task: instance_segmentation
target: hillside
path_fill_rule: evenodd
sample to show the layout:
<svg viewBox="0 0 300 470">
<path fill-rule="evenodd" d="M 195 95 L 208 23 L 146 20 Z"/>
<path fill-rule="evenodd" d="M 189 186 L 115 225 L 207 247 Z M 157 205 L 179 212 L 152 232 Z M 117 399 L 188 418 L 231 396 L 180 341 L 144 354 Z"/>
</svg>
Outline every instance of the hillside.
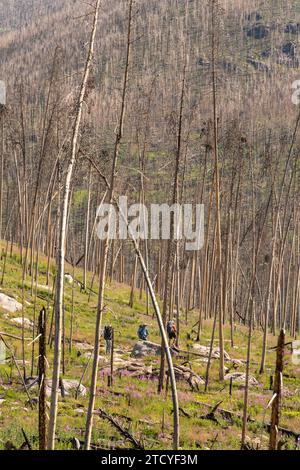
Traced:
<svg viewBox="0 0 300 470">
<path fill-rule="evenodd" d="M 0 331 L 9 344 L 11 357 L 0 369 L 0 448 L 20 447 L 25 439 L 22 428 L 34 449 L 94 448 L 144 447 L 148 449 L 292 449 L 299 445 L 299 367 L 291 361 L 291 347 L 300 334 L 300 110 L 292 96 L 300 77 L 300 1 L 226 0 L 92 0 L 0 0 L 0 80 L 6 84 L 7 103 L 0 106 L 0 190 L 1 290 Z M 111 322 L 115 329 L 114 386 L 109 387 L 110 362 L 104 351 L 103 328 Z M 150 348 L 139 359 L 130 355 L 137 341 L 137 327 L 147 321 L 152 344 L 139 344 L 137 348 Z M 47 336 L 47 405 L 43 395 L 44 354 L 37 355 L 38 343 Z M 47 315 L 46 334 L 37 337 L 38 316 L 43 306 Z M 74 398 L 74 386 L 82 377 L 84 396 Z M 118 432 L 114 418 L 132 434 Z M 278 338 L 288 343 L 276 349 Z M 17 300 L 15 312 L 6 311 Z M 37 397 L 37 379 L 43 392 Z M 152 215 L 153 204 L 158 213 L 155 221 Z"/>
<path fill-rule="evenodd" d="M 157 396 L 157 379 L 151 377 L 151 372 L 159 367 L 158 356 L 150 355 L 136 360 L 129 355 L 137 341 L 136 331 L 140 322 L 146 322 L 149 326 L 151 342 L 159 342 L 158 328 L 151 311 L 148 317 L 145 312 L 144 299 L 136 301 L 133 309 L 127 307 L 130 291 L 128 286 L 108 282 L 105 295 L 106 307 L 103 325 L 111 323 L 115 330 L 115 374 L 113 387 L 106 387 L 110 368 L 102 346 L 100 351 L 101 361 L 96 404 L 96 411 L 101 408 L 114 418 L 148 449 L 166 449 L 171 447 L 172 421 L 172 409 L 170 393 Z M 181 416 L 181 449 L 240 449 L 241 428 L 244 390 L 242 384 L 233 382 L 232 396 L 229 392 L 229 382 L 219 383 L 217 379 L 217 361 L 213 360 L 209 389 L 205 394 L 203 384 L 193 390 L 187 381 L 178 381 Z M 8 352 L 7 363 L 0 365 L 0 449 L 9 446 L 9 442 L 19 448 L 23 442 L 22 428 L 34 449 L 38 444 L 36 405 L 31 409 L 15 365 Z M 66 348 L 64 380 L 73 379 L 78 381 L 87 367 L 82 383 L 88 388 L 90 376 L 89 358 L 93 342 L 96 301 L 96 294 L 81 293 L 78 285 L 74 285 L 74 332 L 72 352 L 68 354 L 72 305 L 72 285 L 68 284 L 65 291 L 65 326 Z M 259 383 L 250 387 L 249 408 L 250 423 L 247 433 L 247 442 L 250 447 L 267 448 L 269 439 L 262 423 L 269 423 L 270 410 L 264 411 L 273 393 L 269 389 L 269 380 L 274 371 L 275 355 L 273 350 L 268 351 L 266 373 L 262 376 L 258 374 L 259 357 L 262 339 L 262 334 L 257 330 L 253 336 L 251 374 Z M 72 439 L 83 440 L 87 397 L 67 396 L 59 401 L 57 449 L 72 448 Z M 298 368 L 292 365 L 291 354 L 287 352 L 284 376 L 284 395 L 281 425 L 298 434 L 300 425 Z M 41 258 L 38 270 L 38 287 L 31 296 L 30 279 L 25 282 L 24 295 L 24 317 L 33 320 L 36 297 L 36 313 L 43 307 L 52 303 L 51 278 L 49 287 L 46 286 L 47 259 Z M 197 318 L 197 312 L 189 318 L 188 324 L 182 319 L 182 332 L 181 349 L 191 351 L 189 356 L 182 354 L 174 357 L 175 364 L 183 364 L 201 376 L 205 377 L 206 365 L 205 358 L 197 355 L 199 351 L 193 348 L 195 335 L 192 328 Z M 133 447 L 106 421 L 97 416 L 93 434 L 93 444 L 103 449 Z M 0 291 L 21 302 L 20 285 L 21 268 L 19 262 L 18 250 L 13 249 L 12 254 L 7 257 L 5 269 L 5 280 Z M 247 330 L 237 323 L 234 334 L 235 346 L 231 349 L 229 328 L 225 330 L 226 350 L 231 359 L 246 360 Z M 21 337 L 22 327 L 13 325 L 12 318 L 21 316 L 21 312 L 12 314 L 1 308 L 0 332 Z M 30 377 L 31 349 L 31 329 L 26 327 L 25 334 L 26 367 Z M 7 342 L 14 352 L 22 371 L 21 341 L 5 336 Z M 233 412 L 232 416 L 216 412 L 215 422 L 205 417 L 211 409 L 207 405 L 214 406 L 220 402 L 220 408 Z M 201 338 L 201 345 L 209 346 L 212 323 L 206 321 Z M 234 367 L 229 360 L 225 365 L 233 372 L 245 372 L 245 364 L 239 363 Z M 284 435 L 285 448 L 294 448 L 294 439 Z M 136 378 L 134 368 L 127 363 L 144 365 Z M 82 281 L 82 270 L 76 269 L 75 278 Z M 29 390 L 30 397 L 35 398 L 38 392 L 34 388 Z M 51 364 L 53 351 L 48 347 L 47 357 Z M 47 308 L 47 320 L 50 325 L 52 309 Z M 277 339 L 270 337 L 270 349 Z M 2 256 L 1 273 L 3 269 L 4 260 Z"/>
</svg>

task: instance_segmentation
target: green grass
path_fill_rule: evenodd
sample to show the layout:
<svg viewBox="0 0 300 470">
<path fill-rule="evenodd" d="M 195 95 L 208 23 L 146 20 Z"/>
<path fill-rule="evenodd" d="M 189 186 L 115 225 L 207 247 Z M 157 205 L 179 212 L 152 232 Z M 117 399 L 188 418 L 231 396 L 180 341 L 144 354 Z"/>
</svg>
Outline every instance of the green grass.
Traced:
<svg viewBox="0 0 300 470">
<path fill-rule="evenodd" d="M 142 440 L 147 449 L 165 449 L 172 447 L 172 405 L 170 392 L 157 395 L 157 381 L 116 375 L 112 389 L 107 388 L 107 378 L 100 370 L 96 401 L 96 409 L 100 407 L 116 417 L 138 439 Z M 240 449 L 241 419 L 235 416 L 230 423 L 217 413 L 218 424 L 204 417 L 209 410 L 202 403 L 215 404 L 222 400 L 221 407 L 242 414 L 244 394 L 242 386 L 233 384 L 233 396 L 229 395 L 228 383 L 220 383 L 218 379 L 218 361 L 212 362 L 209 391 L 205 394 L 203 387 L 197 392 L 191 391 L 187 383 L 178 382 L 178 393 L 181 407 L 189 416 L 181 416 L 181 439 L 180 444 L 183 449 L 206 449 L 212 446 L 216 449 Z M 35 449 L 38 445 L 37 435 L 37 409 L 31 409 L 15 367 L 0 364 L 0 399 L 6 400 L 0 403 L 0 449 L 4 449 L 6 441 L 10 441 L 17 447 L 23 443 L 22 427 Z M 106 308 L 102 324 L 111 323 L 115 329 L 116 348 L 124 350 L 124 358 L 129 358 L 132 347 L 136 341 L 136 333 L 139 323 L 146 320 L 150 331 L 150 340 L 160 342 L 159 331 L 152 310 L 147 317 L 144 295 L 140 300 L 138 290 L 133 310 L 128 305 L 130 290 L 128 286 L 114 283 L 106 285 L 105 300 Z M 256 330 L 253 334 L 251 372 L 261 384 L 257 387 L 251 387 L 249 398 L 249 415 L 258 422 L 249 424 L 247 435 L 252 442 L 262 436 L 262 447 L 267 447 L 268 437 L 261 425 L 265 413 L 264 409 L 273 394 L 269 390 L 269 377 L 273 372 L 275 361 L 274 351 L 267 352 L 266 375 L 258 375 L 263 333 Z M 57 449 L 71 448 L 70 439 L 74 437 L 83 440 L 88 397 L 77 398 L 67 397 L 59 402 L 57 437 Z M 88 303 L 88 293 L 82 293 L 76 284 L 74 293 L 75 315 L 74 340 L 93 344 L 97 299 L 97 294 L 92 294 Z M 300 391 L 299 371 L 287 356 L 284 385 L 289 392 L 283 401 L 282 425 L 300 433 Z M 22 272 L 18 250 L 14 248 L 12 256 L 8 255 L 4 280 L 0 290 L 22 302 Z M 95 415 L 92 441 L 102 448 L 129 446 L 109 423 Z M 86 354 L 77 350 L 75 342 L 70 355 L 66 341 L 65 378 L 79 379 L 87 363 Z M 247 329 L 240 325 L 236 325 L 234 334 L 235 346 L 230 348 L 230 331 L 228 327 L 224 328 L 226 349 L 232 358 L 246 359 Z M 52 313 L 52 291 L 40 286 L 37 291 L 36 315 L 44 304 L 47 308 L 49 326 Z M 0 331 L 21 337 L 21 329 L 10 322 L 10 318 L 21 316 L 22 312 L 11 314 L 0 311 Z M 24 295 L 24 312 L 25 317 L 33 319 L 35 290 L 31 293 L 31 279 L 29 275 L 25 280 Z M 183 315 L 181 323 L 181 347 L 186 350 L 191 344 L 191 340 L 186 339 L 198 317 L 198 311 L 190 312 L 187 326 Z M 72 286 L 66 283 L 65 294 L 65 332 L 68 339 L 70 330 Z M 46 286 L 47 259 L 41 256 L 39 266 L 38 285 Z M 190 360 L 193 370 L 203 377 L 206 369 L 206 363 L 197 361 L 197 357 L 192 356 Z M 212 323 L 205 320 L 201 338 L 201 344 L 209 345 Z M 31 348 L 29 344 L 32 332 L 26 331 L 26 346 L 27 374 L 30 375 Z M 21 341 L 6 338 L 17 358 L 21 360 Z M 159 357 L 147 357 L 144 364 L 159 367 Z M 90 379 L 90 366 L 82 384 L 88 387 Z M 82 280 L 82 269 L 76 269 L 75 278 Z M 269 336 L 269 346 L 276 345 L 276 338 Z M 53 351 L 48 349 L 48 359 L 51 366 Z M 292 448 L 293 443 L 290 438 L 285 446 Z M 2 256 L 0 263 L 1 275 L 4 261 Z M 55 270 L 52 265 L 51 287 Z M 270 413 L 268 409 L 265 420 L 269 421 Z M 89 273 L 88 280 L 90 286 L 92 277 Z M 34 354 L 36 366 L 37 347 Z M 244 372 L 244 365 L 238 369 Z M 102 344 L 100 354 L 104 354 Z M 180 364 L 184 361 L 175 358 Z M 66 271 L 72 272 L 68 265 Z M 100 360 L 100 369 L 104 366 Z M 33 396 L 37 392 L 30 390 Z M 93 288 L 97 290 L 96 282 Z"/>
</svg>

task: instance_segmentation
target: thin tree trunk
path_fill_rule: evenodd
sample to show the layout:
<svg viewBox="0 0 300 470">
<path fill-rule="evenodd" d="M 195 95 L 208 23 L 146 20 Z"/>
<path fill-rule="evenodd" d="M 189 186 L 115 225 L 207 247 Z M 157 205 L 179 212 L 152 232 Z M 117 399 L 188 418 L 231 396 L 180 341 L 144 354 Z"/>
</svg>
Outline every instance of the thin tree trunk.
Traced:
<svg viewBox="0 0 300 470">
<path fill-rule="evenodd" d="M 86 63 L 77 106 L 77 113 L 73 132 L 71 158 L 69 163 L 64 187 L 63 202 L 63 206 L 61 216 L 60 232 L 58 252 L 58 264 L 56 286 L 55 313 L 55 336 L 54 359 L 52 382 L 50 417 L 48 439 L 48 449 L 53 450 L 55 446 L 55 436 L 57 416 L 58 398 L 58 392 L 61 362 L 61 348 L 62 330 L 64 277 L 64 273 L 67 221 L 68 210 L 71 180 L 76 159 L 79 133 L 82 115 L 82 111 L 90 70 L 92 66 L 92 62 L 94 51 L 94 46 L 100 7 L 100 0 L 96 0 L 95 11 L 93 25 L 90 39 L 88 56 Z"/>
<path fill-rule="evenodd" d="M 282 389 L 282 379 L 284 360 L 285 331 L 281 330 L 278 340 L 277 349 L 276 369 L 275 374 L 274 389 L 274 393 L 275 397 L 272 405 L 271 422 L 270 433 L 269 450 L 277 450 L 278 446 L 278 432 L 280 416 L 281 411 Z"/>
<path fill-rule="evenodd" d="M 89 403 L 88 407 L 85 434 L 85 442 L 84 446 L 86 451 L 90 449 L 91 438 L 93 422 L 93 416 L 96 393 L 97 379 L 99 360 L 100 337 L 102 316 L 104 305 L 104 293 L 106 273 L 108 257 L 109 243 L 109 236 L 104 241 L 101 269 L 99 283 L 98 303 L 97 312 L 94 349 L 94 353 L 90 391 Z M 120 145 L 123 134 L 123 130 L 128 79 L 128 75 L 131 47 L 132 12 L 133 0 L 129 0 L 128 5 L 128 14 L 127 43 L 127 49 L 123 85 L 120 115 L 114 148 L 111 177 L 109 188 L 108 202 L 112 205 L 114 197 L 114 188 L 117 163 L 119 155 Z"/>
</svg>

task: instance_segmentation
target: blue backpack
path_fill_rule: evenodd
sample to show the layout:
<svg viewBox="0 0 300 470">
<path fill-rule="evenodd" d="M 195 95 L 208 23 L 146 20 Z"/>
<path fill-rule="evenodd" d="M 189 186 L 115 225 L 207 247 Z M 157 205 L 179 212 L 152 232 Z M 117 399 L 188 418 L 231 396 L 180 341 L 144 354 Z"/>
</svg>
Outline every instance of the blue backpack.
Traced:
<svg viewBox="0 0 300 470">
<path fill-rule="evenodd" d="M 145 341 L 147 339 L 148 335 L 148 331 L 146 326 L 145 325 L 141 325 L 138 330 L 138 335 L 140 339 Z"/>
</svg>

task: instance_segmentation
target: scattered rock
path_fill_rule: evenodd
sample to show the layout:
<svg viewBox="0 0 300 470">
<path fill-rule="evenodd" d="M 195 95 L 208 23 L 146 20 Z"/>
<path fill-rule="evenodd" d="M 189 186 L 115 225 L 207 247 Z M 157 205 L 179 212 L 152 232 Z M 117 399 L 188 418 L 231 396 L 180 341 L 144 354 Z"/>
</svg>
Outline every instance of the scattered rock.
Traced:
<svg viewBox="0 0 300 470">
<path fill-rule="evenodd" d="M 198 354 L 203 356 L 205 357 L 209 357 L 210 349 L 210 347 L 204 346 L 197 343 L 194 343 L 193 345 L 193 349 L 195 349 Z M 220 352 L 219 348 L 213 348 L 212 353 L 212 358 L 216 358 L 214 359 L 220 358 Z M 229 354 L 225 351 L 224 352 L 224 359 L 226 360 L 230 360 L 230 358 Z"/>
<path fill-rule="evenodd" d="M 30 319 L 26 318 L 23 319 L 22 317 L 19 317 L 9 320 L 13 323 L 19 326 L 23 327 L 23 321 L 24 323 L 24 328 L 29 329 L 33 327 L 33 323 Z"/>
<path fill-rule="evenodd" d="M 48 291 L 52 291 L 52 287 L 50 286 L 43 285 L 41 284 L 37 284 L 37 288 L 41 290 L 44 290 L 50 292 Z"/>
<path fill-rule="evenodd" d="M 18 302 L 14 299 L 10 297 L 3 293 L 0 293 L 0 307 L 12 313 L 22 310 L 22 304 Z"/>
<path fill-rule="evenodd" d="M 73 341 L 73 343 L 76 348 L 76 349 L 86 351 L 91 351 L 93 350 L 93 346 L 88 343 L 84 342 L 78 342 Z"/>
<path fill-rule="evenodd" d="M 250 37 L 259 40 L 266 38 L 269 34 L 269 28 L 264 25 L 260 24 L 257 24 L 247 30 L 247 37 Z"/>
<path fill-rule="evenodd" d="M 116 369 L 116 373 L 120 374 L 121 375 L 127 375 L 133 377 L 142 378 L 149 378 L 153 376 L 153 371 L 152 366 L 146 366 L 142 363 L 126 361 L 128 362 L 123 364 L 120 368 L 120 366 Z"/>
<path fill-rule="evenodd" d="M 154 343 L 147 341 L 138 341 L 133 348 L 131 355 L 134 357 L 141 357 L 151 355 L 159 355 L 161 352 L 161 346 L 155 343 Z"/>
<path fill-rule="evenodd" d="M 205 384 L 205 380 L 194 372 L 194 371 L 186 367 L 177 365 L 174 368 L 175 376 L 177 380 L 182 380 L 187 382 L 191 386 L 192 390 L 199 390 L 199 385 L 203 385 Z"/>
<path fill-rule="evenodd" d="M 87 392 L 87 389 L 81 383 L 79 387 L 79 381 L 70 379 L 63 379 L 63 383 L 64 391 L 65 396 L 75 396 L 78 388 L 78 397 L 81 396 L 86 396 Z M 35 377 L 30 377 L 26 379 L 26 385 L 30 388 L 36 389 L 38 386 L 37 378 Z M 52 380 L 53 379 L 47 379 L 46 382 L 46 394 L 49 398 L 51 396 Z M 61 390 L 59 387 L 59 394 L 61 397 Z"/>
<path fill-rule="evenodd" d="M 68 272 L 67 274 L 66 272 L 65 277 L 66 282 L 70 283 L 68 284 L 73 284 L 74 280 L 72 276 L 72 274 L 71 276 Z"/>
<path fill-rule="evenodd" d="M 226 375 L 224 379 L 226 380 L 224 381 L 230 381 L 232 378 L 233 382 L 236 382 L 245 385 L 246 375 L 247 374 L 243 373 L 235 372 L 236 373 L 231 373 Z M 249 385 L 254 386 L 260 385 L 259 384 L 255 377 L 250 375 L 249 378 Z"/>
</svg>

